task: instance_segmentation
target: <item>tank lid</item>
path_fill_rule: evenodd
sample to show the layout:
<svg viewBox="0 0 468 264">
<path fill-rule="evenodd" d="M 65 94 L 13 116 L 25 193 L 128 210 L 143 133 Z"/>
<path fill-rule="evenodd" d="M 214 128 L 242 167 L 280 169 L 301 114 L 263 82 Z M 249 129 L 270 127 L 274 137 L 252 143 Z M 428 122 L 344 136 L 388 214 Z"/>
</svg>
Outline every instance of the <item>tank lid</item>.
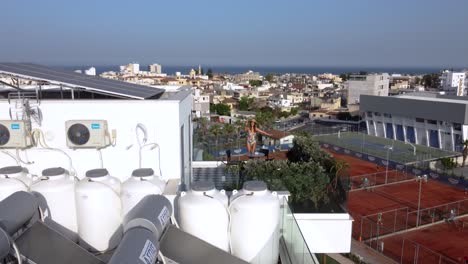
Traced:
<svg viewBox="0 0 468 264">
<path fill-rule="evenodd" d="M 68 174 L 68 171 L 61 167 L 52 167 L 54 168 L 49 168 L 42 171 L 42 175 L 45 176 L 58 176 L 64 174 Z"/>
<path fill-rule="evenodd" d="M 20 173 L 24 171 L 26 172 L 28 171 L 24 168 L 20 166 L 10 166 L 6 167 L 0 168 L 0 174 L 13 174 Z"/>
<path fill-rule="evenodd" d="M 91 169 L 93 170 L 88 170 L 86 173 L 86 177 L 93 178 L 103 177 L 109 175 L 107 169 Z"/>
<path fill-rule="evenodd" d="M 142 177 L 153 176 L 154 174 L 154 170 L 150 168 L 139 168 L 141 169 L 137 169 L 132 172 L 132 177 Z"/>
<path fill-rule="evenodd" d="M 247 191 L 263 191 L 267 190 L 267 186 L 265 182 L 261 181 L 248 181 L 243 184 L 243 189 Z"/>
<path fill-rule="evenodd" d="M 209 191 L 215 189 L 215 186 L 213 182 L 209 181 L 195 181 L 197 182 L 193 182 L 191 186 L 192 190 L 197 191 Z"/>
</svg>

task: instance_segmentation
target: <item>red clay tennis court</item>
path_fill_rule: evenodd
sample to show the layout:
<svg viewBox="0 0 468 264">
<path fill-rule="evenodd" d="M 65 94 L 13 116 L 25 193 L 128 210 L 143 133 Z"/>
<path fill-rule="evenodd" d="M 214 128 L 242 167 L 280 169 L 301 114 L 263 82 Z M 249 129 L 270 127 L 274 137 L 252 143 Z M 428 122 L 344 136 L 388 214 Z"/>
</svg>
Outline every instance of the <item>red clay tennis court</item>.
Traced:
<svg viewBox="0 0 468 264">
<path fill-rule="evenodd" d="M 450 225 L 439 224 L 416 231 L 409 231 L 416 227 L 441 222 L 449 217 L 450 211 L 454 210 L 458 216 L 468 213 L 468 195 L 463 191 L 448 185 L 430 179 L 421 185 L 421 210 L 417 213 L 419 183 L 415 181 L 413 175 L 401 175 L 395 172 L 394 183 L 385 171 L 386 168 L 354 157 L 328 151 L 337 158 L 348 163 L 351 186 L 348 199 L 348 211 L 354 217 L 353 230 L 353 238 L 361 240 L 375 249 L 379 250 L 381 240 L 384 242 L 384 254 L 399 262 L 406 263 L 453 263 L 462 254 L 468 255 L 462 250 L 468 250 L 468 223 L 460 229 L 448 229 Z M 451 241 L 451 238 L 456 245 L 445 243 L 449 249 L 437 244 L 436 241 Z M 359 186 L 365 177 L 370 182 L 370 186 Z M 403 235 L 416 233 L 415 241 Z M 421 236 L 421 241 L 425 240 L 430 241 L 426 244 L 420 244 L 417 236 Z M 385 176 L 389 177 L 386 185 L 380 185 L 385 183 Z M 388 236 L 384 241 L 379 239 Z"/>
<path fill-rule="evenodd" d="M 382 239 L 383 243 L 383 250 L 384 254 L 399 262 L 404 263 L 463 263 L 464 257 L 468 256 L 468 217 L 457 218 L 454 223 L 443 222 L 417 230 L 395 235 L 390 235 Z"/>
<path fill-rule="evenodd" d="M 375 173 L 381 171 L 385 171 L 386 167 L 379 166 L 373 163 L 365 161 L 355 157 L 343 154 L 340 154 L 336 152 L 334 152 L 328 149 L 323 149 L 323 150 L 328 152 L 333 155 L 336 159 L 344 161 L 349 165 L 348 172 L 349 176 L 355 176 L 368 174 Z"/>
</svg>

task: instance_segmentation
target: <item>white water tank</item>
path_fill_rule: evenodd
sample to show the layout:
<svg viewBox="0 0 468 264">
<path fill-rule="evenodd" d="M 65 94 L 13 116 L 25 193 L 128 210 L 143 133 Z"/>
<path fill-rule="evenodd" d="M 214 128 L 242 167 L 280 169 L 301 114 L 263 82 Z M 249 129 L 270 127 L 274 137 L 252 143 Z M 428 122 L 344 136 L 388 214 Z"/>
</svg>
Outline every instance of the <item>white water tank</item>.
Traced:
<svg viewBox="0 0 468 264">
<path fill-rule="evenodd" d="M 228 203 L 228 198 L 224 190 L 220 191 L 216 190 L 212 182 L 201 181 L 192 183 L 192 190 L 185 192 L 181 192 L 180 196 L 175 200 L 178 201 L 179 219 L 179 225 L 182 230 L 195 236 L 229 253 L 229 239 L 228 235 L 229 221 L 229 217 L 227 209 Z"/>
<path fill-rule="evenodd" d="M 74 177 L 69 175 L 68 171 L 60 167 L 55 168 L 49 168 L 42 171 L 42 176 L 41 180 L 31 185 L 31 191 L 39 193 L 44 198 L 47 203 L 47 208 L 44 215 L 52 220 L 52 227 L 65 236 L 75 242 L 78 242 L 78 229 L 75 198 L 75 185 L 76 181 Z M 60 226 L 56 226 L 57 223 Z"/>
<path fill-rule="evenodd" d="M 230 238 L 232 254 L 250 263 L 260 264 L 277 264 L 279 256 L 279 243 L 280 235 L 279 231 L 280 203 L 278 196 L 275 192 L 270 192 L 264 182 L 260 181 L 249 181 L 244 184 L 242 191 L 234 191 L 229 206 L 231 218 Z"/>
<path fill-rule="evenodd" d="M 28 191 L 30 185 L 33 181 L 32 176 L 28 174 L 28 170 L 26 168 L 19 166 L 10 166 L 6 167 L 0 168 L 0 201 L 4 199 L 14 193 L 18 191 Z"/>
<path fill-rule="evenodd" d="M 94 252 L 102 252 L 113 249 L 117 246 L 121 239 L 122 235 L 121 220 L 121 202 L 120 198 L 121 184 L 117 178 L 111 177 L 106 169 L 95 169 L 86 172 L 86 177 L 76 184 L 75 192 L 77 211 L 79 242 L 85 249 Z"/>
<path fill-rule="evenodd" d="M 149 168 L 142 168 L 133 171 L 132 176 L 122 184 L 122 191 L 121 195 L 123 216 L 125 216 L 136 204 L 142 200 L 145 196 L 153 194 L 162 194 L 167 183 L 158 176 L 154 175 L 154 170 Z"/>
</svg>

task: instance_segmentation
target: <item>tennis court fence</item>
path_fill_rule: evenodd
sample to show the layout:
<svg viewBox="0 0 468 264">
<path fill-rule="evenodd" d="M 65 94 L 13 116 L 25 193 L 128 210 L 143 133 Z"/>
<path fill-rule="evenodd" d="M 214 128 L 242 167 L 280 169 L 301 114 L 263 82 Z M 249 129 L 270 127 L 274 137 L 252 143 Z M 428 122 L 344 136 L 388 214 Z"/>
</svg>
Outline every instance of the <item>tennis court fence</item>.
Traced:
<svg viewBox="0 0 468 264">
<path fill-rule="evenodd" d="M 444 204 L 428 208 L 420 209 L 418 214 L 417 208 L 413 210 L 414 206 L 408 207 L 407 206 L 400 208 L 384 211 L 374 214 L 367 215 L 360 218 L 360 230 L 358 239 L 364 241 L 376 239 L 380 236 L 408 230 L 413 228 L 451 219 L 453 216 L 455 220 L 460 216 L 468 215 L 468 199 L 464 199 L 458 201 Z M 468 228 L 468 226 L 462 226 L 463 229 Z"/>
</svg>

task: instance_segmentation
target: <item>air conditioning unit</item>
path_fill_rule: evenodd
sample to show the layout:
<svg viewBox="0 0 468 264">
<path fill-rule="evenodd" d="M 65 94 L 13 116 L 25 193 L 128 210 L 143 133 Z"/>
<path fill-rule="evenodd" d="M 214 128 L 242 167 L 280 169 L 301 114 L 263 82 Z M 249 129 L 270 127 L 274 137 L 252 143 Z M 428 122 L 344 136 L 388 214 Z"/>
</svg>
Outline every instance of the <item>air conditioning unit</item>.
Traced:
<svg viewBox="0 0 468 264">
<path fill-rule="evenodd" d="M 20 148 L 26 148 L 32 145 L 32 140 L 29 132 L 24 121 L 20 120 L 0 120 L 0 148 L 13 148 L 11 149 Z"/>
<path fill-rule="evenodd" d="M 70 120 L 66 122 L 66 138 L 67 146 L 72 149 L 81 148 L 103 148 L 108 146 L 111 144 L 109 134 L 107 121 L 103 120 Z"/>
</svg>

